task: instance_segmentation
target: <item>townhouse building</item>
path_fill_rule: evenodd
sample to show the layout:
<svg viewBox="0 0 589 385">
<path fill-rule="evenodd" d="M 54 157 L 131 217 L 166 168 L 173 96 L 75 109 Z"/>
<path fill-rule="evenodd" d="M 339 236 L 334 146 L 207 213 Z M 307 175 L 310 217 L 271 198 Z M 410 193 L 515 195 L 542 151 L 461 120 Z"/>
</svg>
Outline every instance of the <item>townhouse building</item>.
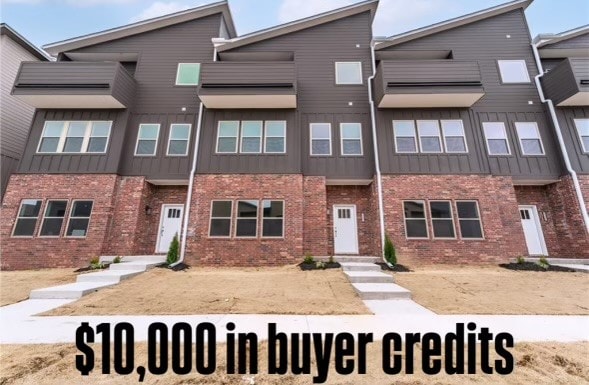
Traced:
<svg viewBox="0 0 589 385">
<path fill-rule="evenodd" d="M 580 150 L 587 135 L 577 117 L 586 117 L 587 102 L 583 96 L 570 96 L 582 107 L 556 107 L 562 119 L 577 125 L 557 128 L 534 80 L 539 73 L 535 52 L 556 67 L 571 65 L 589 44 L 589 34 L 577 33 L 579 48 L 554 56 L 541 53 L 565 41 L 557 36 L 535 49 L 523 14 L 530 1 L 518 0 L 459 18 L 388 38 L 373 38 L 372 25 L 379 1 L 372 0 L 238 37 L 226 1 L 45 46 L 58 60 L 52 63 L 23 63 L 11 93 L 37 109 L 18 174 L 11 177 L 2 208 L 6 219 L 1 225 L 3 269 L 82 265 L 97 255 L 147 255 L 165 253 L 175 233 L 181 239 L 183 259 L 189 264 L 249 266 L 294 264 L 305 255 L 380 255 L 385 234 L 396 244 L 400 260 L 415 263 L 472 263 L 502 261 L 525 254 L 589 258 L 589 239 L 586 221 L 587 177 L 582 175 L 589 156 Z M 575 77 L 570 92 L 583 93 L 584 82 Z M 581 54 L 579 77 L 589 67 Z M 567 166 L 571 152 L 578 158 L 573 168 Z M 568 130 L 564 142 L 560 140 L 560 130 Z"/>
</svg>

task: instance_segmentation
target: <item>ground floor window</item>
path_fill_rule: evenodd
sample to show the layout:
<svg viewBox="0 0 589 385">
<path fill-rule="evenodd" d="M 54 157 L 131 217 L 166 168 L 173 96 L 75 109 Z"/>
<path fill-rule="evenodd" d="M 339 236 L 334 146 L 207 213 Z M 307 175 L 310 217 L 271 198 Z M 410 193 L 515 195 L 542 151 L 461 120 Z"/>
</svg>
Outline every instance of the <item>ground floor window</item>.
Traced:
<svg viewBox="0 0 589 385">
<path fill-rule="evenodd" d="M 455 236 L 454 223 L 452 214 L 451 201 L 430 201 L 430 209 L 432 221 L 433 234 L 434 238 L 448 238 L 453 239 Z"/>
<path fill-rule="evenodd" d="M 461 237 L 468 239 L 479 239 L 483 238 L 482 228 L 480 215 L 477 202 L 475 201 L 457 201 L 456 203 Z"/>
<path fill-rule="evenodd" d="M 58 237 L 61 235 L 61 231 L 66 212 L 68 200 L 50 200 L 47 202 L 39 236 L 47 237 Z"/>
<path fill-rule="evenodd" d="M 213 201 L 211 207 L 211 217 L 209 231 L 209 236 L 214 237 L 230 237 L 231 231 L 232 201 Z"/>
<path fill-rule="evenodd" d="M 428 238 L 428 233 L 426 220 L 425 201 L 406 201 L 403 203 L 404 207 L 404 213 L 406 234 L 407 238 Z"/>
<path fill-rule="evenodd" d="M 93 205 L 93 201 L 81 200 L 73 201 L 70 213 L 69 222 L 67 227 L 66 236 L 69 237 L 85 237 L 87 233 L 91 214 Z"/>
<path fill-rule="evenodd" d="M 17 216 L 13 232 L 13 236 L 33 237 L 38 219 L 42 203 L 42 200 L 34 199 L 24 199 L 21 203 Z"/>
<path fill-rule="evenodd" d="M 262 204 L 263 211 L 263 215 L 262 234 L 263 237 L 282 237 L 283 235 L 284 219 L 283 221 L 284 213 L 284 202 L 280 201 L 264 200 Z"/>
<path fill-rule="evenodd" d="M 209 231 L 209 237 L 224 237 L 228 238 L 232 236 L 236 238 L 257 238 L 259 233 L 258 229 L 261 225 L 261 238 L 280 238 L 284 236 L 284 201 L 280 200 L 267 200 L 236 200 L 235 203 L 231 200 L 222 200 L 212 201 Z M 235 213 L 233 208 L 235 206 Z"/>
</svg>

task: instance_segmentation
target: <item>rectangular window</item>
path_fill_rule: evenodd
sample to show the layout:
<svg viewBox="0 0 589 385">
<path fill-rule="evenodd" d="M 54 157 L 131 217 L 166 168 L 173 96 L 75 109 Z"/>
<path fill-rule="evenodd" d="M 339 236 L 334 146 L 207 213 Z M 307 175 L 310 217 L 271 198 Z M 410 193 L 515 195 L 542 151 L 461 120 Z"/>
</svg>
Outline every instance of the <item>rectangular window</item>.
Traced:
<svg viewBox="0 0 589 385">
<path fill-rule="evenodd" d="M 527 68 L 526 61 L 524 60 L 498 60 L 498 64 L 499 70 L 501 77 L 502 83 L 529 83 L 530 79 Z"/>
<path fill-rule="evenodd" d="M 445 151 L 448 153 L 466 153 L 468 152 L 465 135 L 463 124 L 462 120 L 442 120 L 441 124 L 444 141 Z"/>
<path fill-rule="evenodd" d="M 237 153 L 239 127 L 240 121 L 219 121 L 218 125 L 217 148 L 217 153 Z"/>
<path fill-rule="evenodd" d="M 136 146 L 135 153 L 136 156 L 155 156 L 156 154 L 159 135 L 160 124 L 140 124 L 138 133 Z"/>
<path fill-rule="evenodd" d="M 67 200 L 49 200 L 46 207 L 40 231 L 40 236 L 51 237 L 58 237 L 60 236 L 63 223 L 66 212 L 67 204 Z"/>
<path fill-rule="evenodd" d="M 402 120 L 393 121 L 393 126 L 395 141 L 395 151 L 398 153 L 417 153 L 417 142 L 414 121 L 410 120 L 400 121 Z"/>
<path fill-rule="evenodd" d="M 13 231 L 13 236 L 18 237 L 32 237 L 34 233 L 43 200 L 31 199 L 24 199 L 21 203 Z"/>
<path fill-rule="evenodd" d="M 240 153 L 261 153 L 262 149 L 262 129 L 263 121 L 243 121 L 241 124 L 241 144 Z"/>
<path fill-rule="evenodd" d="M 231 233 L 231 222 L 233 201 L 212 201 L 211 208 L 211 218 L 210 223 L 209 236 L 214 237 L 230 237 Z"/>
<path fill-rule="evenodd" d="M 42 133 L 37 150 L 38 153 L 105 153 L 109 139 L 112 121 L 46 121 Z"/>
<path fill-rule="evenodd" d="M 360 123 L 340 123 L 341 149 L 341 154 L 345 156 L 356 155 L 363 155 L 362 136 L 362 127 Z"/>
<path fill-rule="evenodd" d="M 112 122 L 104 121 L 95 121 L 91 123 L 91 128 L 88 142 L 87 151 L 89 153 L 105 153 L 110 133 L 111 127 Z"/>
<path fill-rule="evenodd" d="M 428 238 L 428 233 L 424 201 L 403 201 L 404 210 L 404 214 L 406 237 L 409 238 Z"/>
<path fill-rule="evenodd" d="M 515 125 L 518 136 L 520 143 L 521 150 L 523 155 L 544 155 L 544 150 L 543 145 L 538 128 L 537 123 L 533 122 L 516 122 Z"/>
<path fill-rule="evenodd" d="M 330 156 L 332 152 L 331 139 L 331 123 L 310 123 L 311 139 L 311 156 Z"/>
<path fill-rule="evenodd" d="M 487 145 L 489 155 L 510 155 L 510 149 L 506 131 L 505 126 L 503 122 L 486 122 L 482 123 Z"/>
<path fill-rule="evenodd" d="M 66 232 L 66 237 L 86 237 L 88 229 L 93 206 L 93 201 L 74 200 L 72 204 Z"/>
<path fill-rule="evenodd" d="M 335 62 L 336 80 L 336 84 L 341 85 L 350 85 L 363 84 L 362 71 L 362 62 Z"/>
<path fill-rule="evenodd" d="M 88 126 L 89 122 L 77 121 L 75 122 L 70 122 L 66 131 L 66 135 L 62 153 L 81 153 L 84 140 Z"/>
<path fill-rule="evenodd" d="M 283 237 L 284 215 L 284 201 L 263 200 L 262 203 L 263 212 L 262 235 L 264 237 Z"/>
<path fill-rule="evenodd" d="M 265 121 L 265 132 L 264 153 L 286 153 L 286 121 Z"/>
<path fill-rule="evenodd" d="M 440 133 L 439 122 L 436 120 L 418 120 L 417 125 L 421 152 L 426 153 L 442 153 L 442 147 Z"/>
<path fill-rule="evenodd" d="M 433 231 L 433 238 L 455 238 L 454 223 L 450 201 L 430 201 L 430 213 L 432 221 Z"/>
<path fill-rule="evenodd" d="M 460 232 L 463 239 L 482 239 L 483 237 L 482 226 L 477 201 L 457 201 L 456 205 L 459 223 Z"/>
<path fill-rule="evenodd" d="M 167 155 L 174 156 L 185 156 L 188 154 L 188 150 L 189 140 L 191 128 L 191 124 L 171 124 L 170 129 L 168 145 L 167 150 Z"/>
<path fill-rule="evenodd" d="M 246 200 L 242 201 L 237 201 L 236 232 L 235 235 L 237 237 L 250 237 L 252 238 L 257 236 L 257 226 L 258 210 L 259 202 L 254 200 Z"/>
<path fill-rule="evenodd" d="M 196 86 L 199 84 L 200 72 L 200 63 L 179 63 L 177 68 L 176 85 L 185 86 Z"/>
<path fill-rule="evenodd" d="M 37 152 L 42 153 L 55 153 L 60 152 L 59 149 L 61 140 L 60 139 L 64 128 L 67 122 L 59 121 L 46 121 L 44 126 L 39 145 Z"/>
<path fill-rule="evenodd" d="M 585 153 L 589 153 L 589 119 L 575 119 L 574 121 L 579 137 L 581 145 L 582 151 Z"/>
</svg>

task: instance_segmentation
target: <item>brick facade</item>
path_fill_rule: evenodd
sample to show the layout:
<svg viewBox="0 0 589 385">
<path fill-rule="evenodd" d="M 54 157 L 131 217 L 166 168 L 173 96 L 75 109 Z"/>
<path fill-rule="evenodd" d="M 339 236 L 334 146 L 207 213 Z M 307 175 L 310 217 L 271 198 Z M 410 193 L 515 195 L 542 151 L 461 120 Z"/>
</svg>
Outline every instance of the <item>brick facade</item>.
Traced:
<svg viewBox="0 0 589 385">
<path fill-rule="evenodd" d="M 518 205 L 511 177 L 442 175 L 383 175 L 383 185 L 385 224 L 386 231 L 396 247 L 399 263 L 423 264 L 428 263 L 470 263 L 503 262 L 515 257 L 528 254 L 518 211 Z M 463 240 L 459 237 L 457 212 L 453 210 L 457 239 L 449 240 L 433 239 L 431 232 L 431 219 L 428 214 L 428 226 L 430 230 L 430 239 L 406 239 L 403 208 L 403 200 L 478 200 L 484 235 L 484 240 Z"/>
<path fill-rule="evenodd" d="M 328 243 L 328 215 L 326 203 L 326 191 L 325 178 L 317 176 L 308 176 L 303 178 L 303 197 L 304 201 L 303 214 L 303 231 L 304 235 L 303 242 L 303 249 L 305 254 L 308 253 L 314 256 L 325 256 L 329 254 Z"/>
</svg>

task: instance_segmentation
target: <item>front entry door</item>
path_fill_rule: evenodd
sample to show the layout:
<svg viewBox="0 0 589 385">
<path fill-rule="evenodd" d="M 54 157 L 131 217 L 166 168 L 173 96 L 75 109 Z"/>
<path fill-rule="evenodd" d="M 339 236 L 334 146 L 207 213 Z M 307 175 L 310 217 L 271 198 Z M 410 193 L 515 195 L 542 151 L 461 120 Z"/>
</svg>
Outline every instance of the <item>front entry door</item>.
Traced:
<svg viewBox="0 0 589 385">
<path fill-rule="evenodd" d="M 358 249 L 357 222 L 356 217 L 356 207 L 353 205 L 334 205 L 333 211 L 334 219 L 334 252 L 337 254 L 358 254 Z"/>
<path fill-rule="evenodd" d="M 529 255 L 547 255 L 546 247 L 537 211 L 535 206 L 520 206 L 519 208 L 521 221 L 525 237 Z"/>
<path fill-rule="evenodd" d="M 156 253 L 167 253 L 171 242 L 176 233 L 180 239 L 180 234 L 182 221 L 183 205 L 168 205 L 164 204 L 162 207 L 162 211 L 156 249 Z"/>
</svg>

